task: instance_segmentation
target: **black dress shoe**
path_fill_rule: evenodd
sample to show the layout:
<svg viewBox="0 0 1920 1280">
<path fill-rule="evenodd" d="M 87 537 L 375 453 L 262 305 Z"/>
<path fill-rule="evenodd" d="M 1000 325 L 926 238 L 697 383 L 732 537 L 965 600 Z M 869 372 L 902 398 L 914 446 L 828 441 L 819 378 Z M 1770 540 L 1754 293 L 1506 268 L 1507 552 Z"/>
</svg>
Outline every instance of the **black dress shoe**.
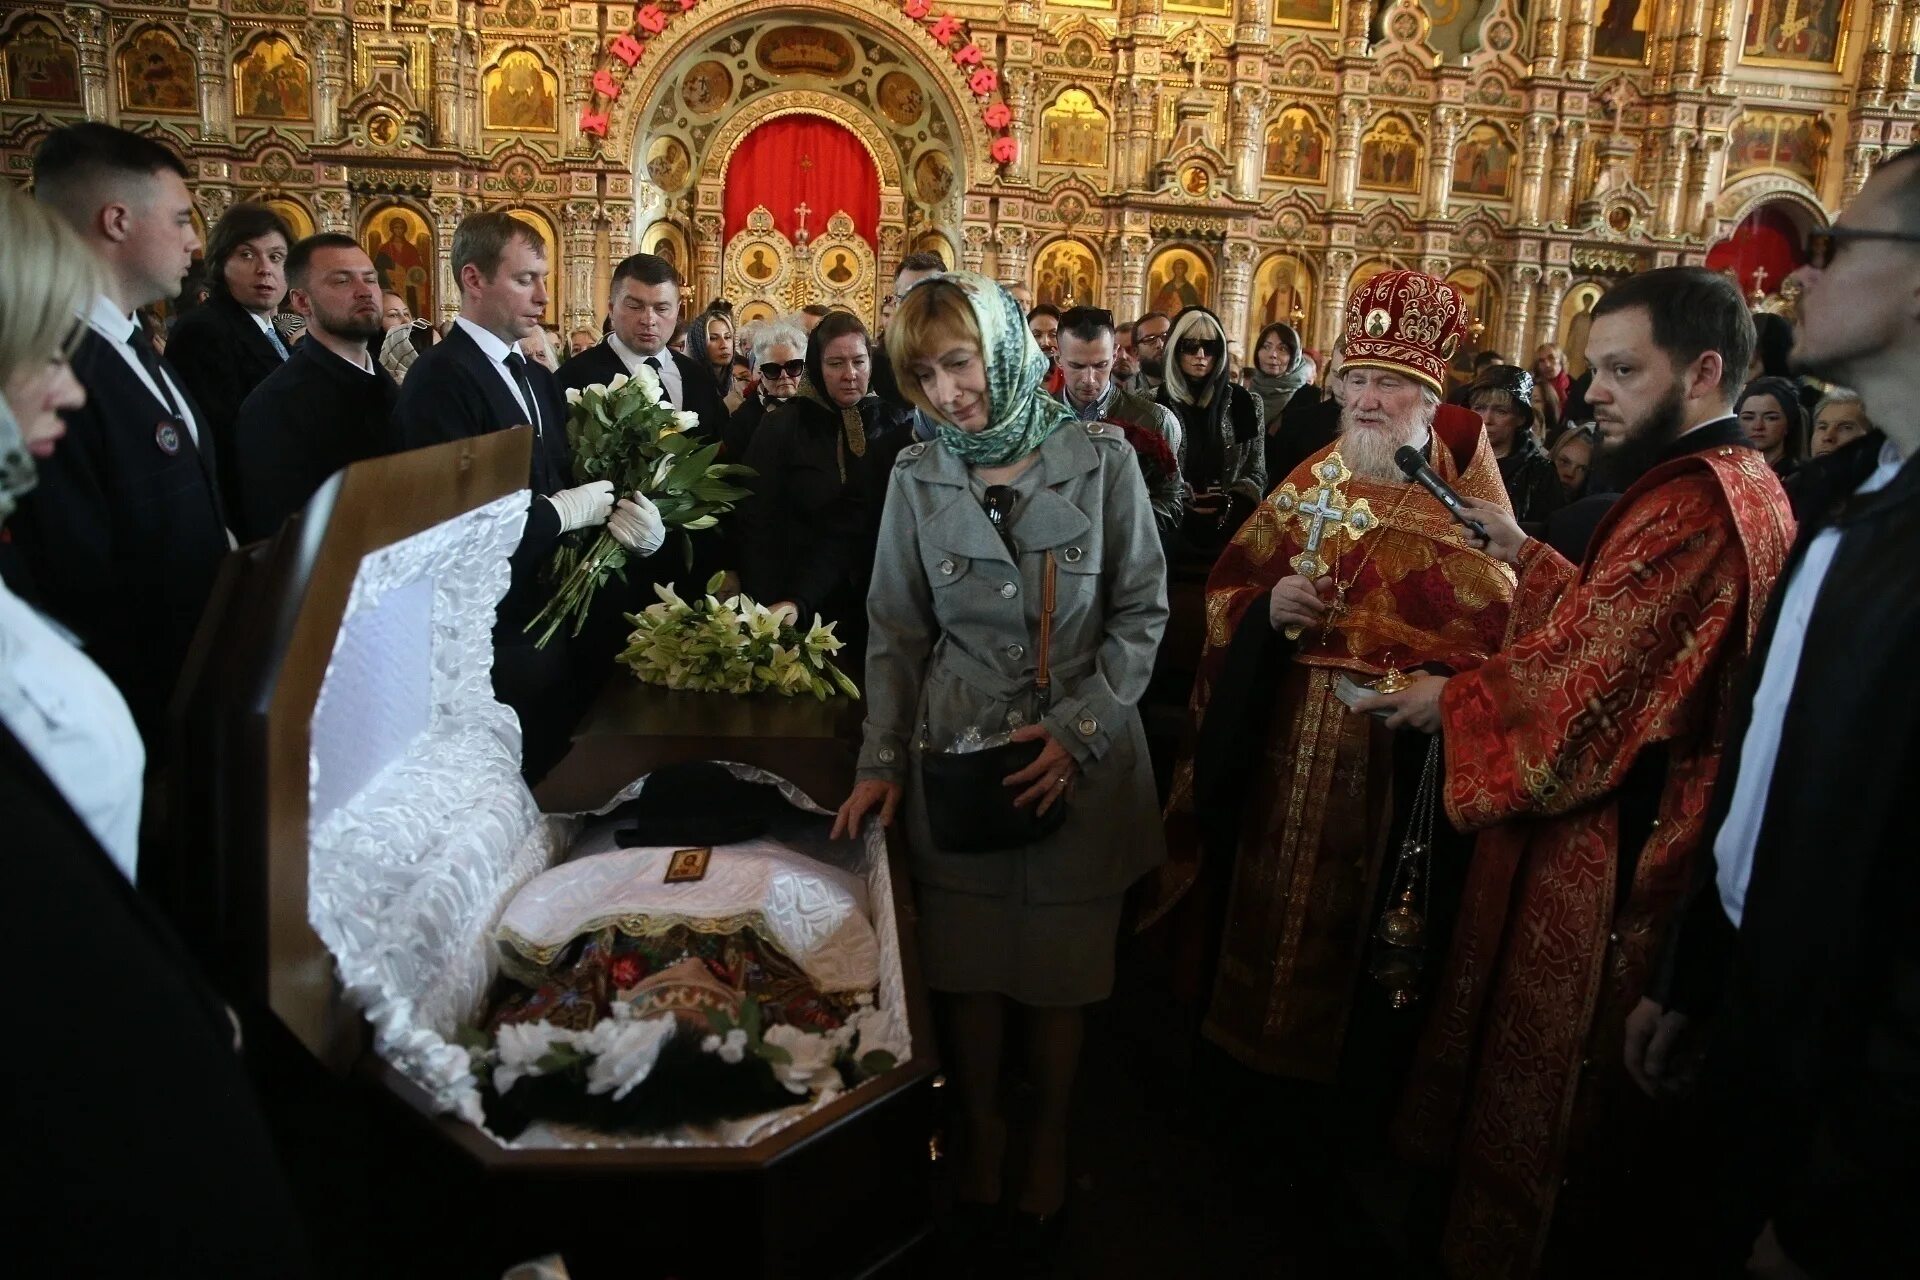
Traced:
<svg viewBox="0 0 1920 1280">
<path fill-rule="evenodd" d="M 1046 1215 L 1014 1210 L 1007 1218 L 1007 1251 L 1024 1266 L 1023 1274 L 1032 1276 L 1049 1274 L 1064 1237 L 1068 1217 L 1067 1206 L 1063 1203 L 1058 1209 Z"/>
</svg>

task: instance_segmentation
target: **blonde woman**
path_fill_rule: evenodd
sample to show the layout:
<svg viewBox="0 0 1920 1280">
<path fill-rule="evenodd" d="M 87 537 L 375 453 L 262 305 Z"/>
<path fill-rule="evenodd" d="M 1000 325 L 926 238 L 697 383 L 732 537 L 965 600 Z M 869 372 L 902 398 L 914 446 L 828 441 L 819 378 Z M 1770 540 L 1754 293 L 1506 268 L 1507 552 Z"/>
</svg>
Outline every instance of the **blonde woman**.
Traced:
<svg viewBox="0 0 1920 1280">
<path fill-rule="evenodd" d="M 1067 1116 L 1085 1006 L 1109 995 L 1124 892 L 1165 855 L 1153 780 L 1138 708 L 1166 620 L 1165 567 L 1141 470 L 1122 432 L 1103 423 L 1082 424 L 1041 386 L 1051 371 L 1010 292 L 976 273 L 956 272 L 921 283 L 899 301 L 885 344 L 907 398 L 937 426 L 935 440 L 906 447 L 890 474 L 868 601 L 867 719 L 855 790 L 840 810 L 835 834 L 854 834 L 867 814 L 903 819 L 918 910 L 923 970 L 950 1018 L 955 1083 L 966 1122 L 958 1197 L 976 1207 L 1002 1202 L 1002 1162 L 1011 1150 L 1025 1150 L 1012 1202 L 1026 1229 L 1045 1239 L 1065 1200 Z M 1061 826 L 1022 845 L 974 853 L 941 846 L 929 809 L 927 760 L 972 732 L 1010 737 L 1038 757 L 996 782 L 1017 806 L 1043 815 L 1067 805 Z M 1010 1147 L 997 1092 L 1007 1020 L 1019 1016 L 1037 1098 L 1030 1141 Z M 1038 688 L 1043 662 L 1051 684 Z"/>
</svg>

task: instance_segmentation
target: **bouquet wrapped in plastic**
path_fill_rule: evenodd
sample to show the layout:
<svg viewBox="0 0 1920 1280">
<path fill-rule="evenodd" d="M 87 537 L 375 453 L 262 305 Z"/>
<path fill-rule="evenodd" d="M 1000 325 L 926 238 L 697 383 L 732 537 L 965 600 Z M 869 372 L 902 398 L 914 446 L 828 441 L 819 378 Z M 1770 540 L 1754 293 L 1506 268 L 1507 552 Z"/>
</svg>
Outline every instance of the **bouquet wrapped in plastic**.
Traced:
<svg viewBox="0 0 1920 1280">
<path fill-rule="evenodd" d="M 685 433 L 698 427 L 697 416 L 662 403 L 659 378 L 644 366 L 636 377 L 617 376 L 609 383 L 568 390 L 569 418 L 567 425 L 577 483 L 610 480 L 617 495 L 639 492 L 654 503 L 666 528 L 695 532 L 713 528 L 749 491 L 730 481 L 754 474 L 748 467 L 719 462 L 720 443 L 702 444 Z M 587 618 L 594 594 L 609 577 L 623 574 L 629 553 L 604 529 L 575 531 L 564 536 L 552 564 L 559 585 L 551 601 L 528 623 L 527 631 L 540 630 L 538 644 L 543 647 L 564 624 L 577 636 Z M 688 567 L 692 564 L 692 544 L 683 540 Z"/>
<path fill-rule="evenodd" d="M 722 574 L 708 582 L 708 594 L 692 604 L 680 598 L 669 585 L 654 585 L 660 602 L 626 618 L 635 627 L 620 659 L 644 682 L 679 690 L 741 694 L 770 691 L 785 696 L 810 694 L 823 702 L 838 691 L 858 699 L 858 687 L 830 659 L 844 644 L 817 614 L 810 629 L 803 632 L 778 613 L 741 594 L 718 599 Z"/>
</svg>

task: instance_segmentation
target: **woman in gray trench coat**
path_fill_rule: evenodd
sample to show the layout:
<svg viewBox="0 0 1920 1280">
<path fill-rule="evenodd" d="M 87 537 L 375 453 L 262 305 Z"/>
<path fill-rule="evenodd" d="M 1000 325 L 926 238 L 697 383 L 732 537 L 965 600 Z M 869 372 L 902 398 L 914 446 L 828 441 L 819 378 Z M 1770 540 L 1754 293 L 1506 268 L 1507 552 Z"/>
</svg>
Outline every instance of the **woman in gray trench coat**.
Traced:
<svg viewBox="0 0 1920 1280">
<path fill-rule="evenodd" d="M 1081 1039 L 1083 1006 L 1109 995 L 1123 896 L 1130 883 L 1165 858 L 1153 777 L 1137 706 L 1148 682 L 1167 614 L 1164 562 L 1139 463 L 1117 427 L 1079 423 L 1040 387 L 1048 368 L 1010 294 L 983 276 L 954 272 L 916 286 L 899 305 L 885 344 L 903 392 L 939 426 L 936 440 L 904 450 L 890 478 L 869 600 L 868 714 L 856 788 L 840 811 L 835 833 L 854 833 L 870 810 L 905 822 L 924 970 L 949 1013 L 954 1076 L 967 1123 L 958 1195 L 977 1206 L 999 1203 L 1007 1136 L 996 1094 L 1009 1003 L 1021 1015 L 1039 1104 L 1015 1208 L 1033 1230 L 1043 1229 L 1065 1202 L 1067 1106 Z M 1006 779 L 1020 805 L 1069 807 L 1063 826 L 1032 846 L 993 853 L 943 853 L 932 841 L 917 764 L 923 751 L 943 751 L 968 728 L 1044 743 L 1038 761 Z M 1051 647 L 1052 701 L 1043 709 L 1034 688 L 1045 562 L 1050 551 L 1058 570 Z M 1000 530 L 982 505 L 988 486 L 1009 486 L 1016 496 Z"/>
</svg>

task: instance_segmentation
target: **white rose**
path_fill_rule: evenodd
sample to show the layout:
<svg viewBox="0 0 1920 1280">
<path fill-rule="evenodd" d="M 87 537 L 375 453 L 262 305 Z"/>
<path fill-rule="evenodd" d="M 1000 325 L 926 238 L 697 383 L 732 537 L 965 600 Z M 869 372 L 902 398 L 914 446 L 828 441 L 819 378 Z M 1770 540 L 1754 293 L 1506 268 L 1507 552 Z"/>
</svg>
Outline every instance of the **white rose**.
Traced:
<svg viewBox="0 0 1920 1280">
<path fill-rule="evenodd" d="M 763 1037 L 765 1043 L 784 1050 L 792 1060 L 785 1064 L 773 1064 L 774 1073 L 787 1090 L 797 1095 L 805 1095 L 838 1080 L 833 1064 L 840 1050 L 851 1037 L 851 1029 L 846 1027 L 826 1035 L 814 1034 L 787 1024 L 777 1024 L 767 1029 Z"/>
<path fill-rule="evenodd" d="M 643 365 L 631 380 L 638 382 L 646 395 L 657 401 L 661 395 L 662 389 L 659 377 L 650 366 Z M 625 375 L 620 375 L 623 383 L 626 379 Z"/>
<path fill-rule="evenodd" d="M 572 1043 L 574 1033 L 542 1020 L 535 1022 L 502 1025 L 496 1036 L 496 1052 L 498 1060 L 493 1079 L 495 1091 L 504 1095 L 520 1078 L 542 1074 L 534 1065 L 556 1045 Z"/>
<path fill-rule="evenodd" d="M 675 1030 L 675 1020 L 670 1016 L 636 1021 L 618 1017 L 601 1020 L 581 1047 L 595 1056 L 587 1071 L 587 1092 L 592 1095 L 611 1093 L 614 1101 L 619 1101 L 650 1075 L 663 1047 Z"/>
<path fill-rule="evenodd" d="M 627 374 L 622 373 L 615 376 L 609 383 L 605 384 L 604 390 L 609 393 L 619 390 L 631 380 Z"/>
<path fill-rule="evenodd" d="M 567 388 L 565 392 L 566 403 L 571 407 L 577 405 L 582 399 L 582 390 L 578 388 Z"/>
<path fill-rule="evenodd" d="M 727 1032 L 724 1038 L 717 1034 L 709 1034 L 702 1040 L 701 1047 L 704 1052 L 717 1054 L 724 1063 L 737 1064 L 743 1060 L 747 1043 L 747 1035 L 744 1029 L 736 1027 Z"/>
<path fill-rule="evenodd" d="M 697 429 L 700 424 L 698 414 L 690 411 L 676 410 L 673 415 L 676 423 L 680 430 L 689 431 Z"/>
<path fill-rule="evenodd" d="M 876 1051 L 887 1052 L 898 1061 L 906 1056 L 903 1049 L 905 1037 L 901 1036 L 898 1020 L 891 1012 L 873 1006 L 857 1010 L 846 1024 L 855 1034 L 855 1052 L 862 1057 Z"/>
</svg>

